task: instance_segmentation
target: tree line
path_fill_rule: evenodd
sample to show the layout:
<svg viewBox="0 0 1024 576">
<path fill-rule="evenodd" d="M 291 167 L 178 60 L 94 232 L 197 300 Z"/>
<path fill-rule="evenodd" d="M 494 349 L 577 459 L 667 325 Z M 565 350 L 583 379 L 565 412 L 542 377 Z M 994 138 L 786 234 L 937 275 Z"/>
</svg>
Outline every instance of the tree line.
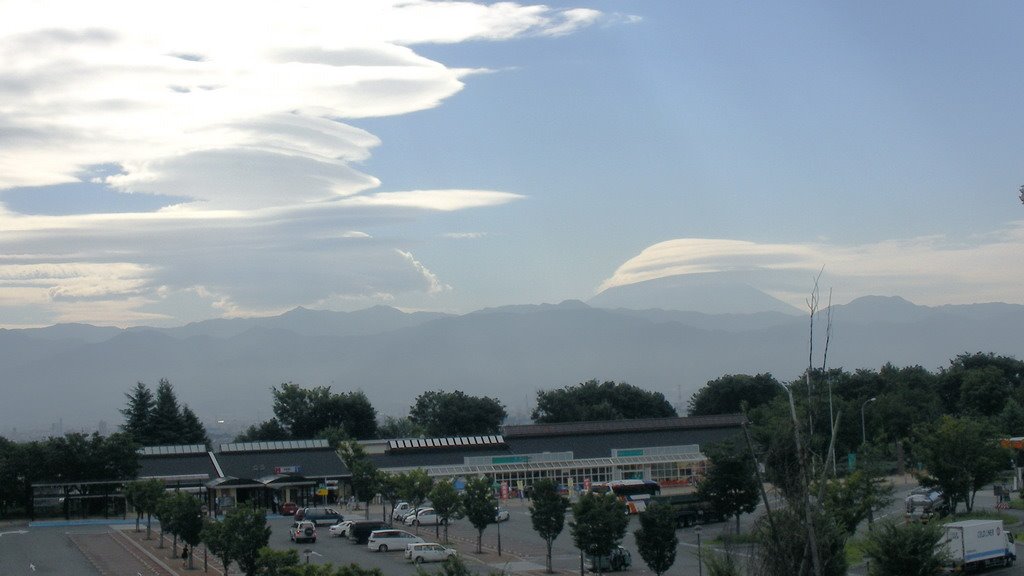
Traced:
<svg viewBox="0 0 1024 576">
<path fill-rule="evenodd" d="M 335 393 L 327 386 L 305 388 L 290 382 L 272 388 L 274 418 L 251 426 L 234 439 L 239 442 L 318 438 L 328 438 L 336 444 L 345 439 L 470 436 L 497 434 L 508 415 L 505 406 L 495 398 L 469 395 L 462 391 L 430 390 L 417 396 L 406 417 L 386 417 L 379 422 L 376 411 L 363 391 Z M 559 389 L 537 391 L 537 407 L 531 413 L 536 423 L 549 423 L 677 416 L 676 411 L 661 393 L 647 391 L 627 383 L 589 381 Z"/>
<path fill-rule="evenodd" d="M 772 483 L 784 498 L 757 519 L 752 533 L 757 551 L 749 574 L 839 575 L 847 572 L 845 545 L 862 522 L 874 523 L 873 513 L 891 502 L 892 487 L 881 479 L 887 473 L 911 471 L 922 485 L 941 489 L 953 512 L 973 510 L 976 492 L 994 481 L 1020 457 L 1000 445 L 1000 438 L 1024 435 L 1024 362 L 1009 357 L 983 353 L 964 353 L 934 373 L 919 366 L 899 368 L 887 363 L 878 371 L 812 368 L 794 382 L 780 383 L 769 374 L 727 375 L 709 382 L 691 397 L 688 407 L 691 416 L 744 412 L 748 417 L 749 447 L 741 440 L 705 450 L 712 464 L 699 490 L 724 513 L 739 514 L 752 511 L 759 501 L 756 462 L 763 464 L 764 480 Z M 928 525 L 885 522 L 867 535 L 863 545 L 876 575 L 931 574 L 943 561 L 935 546 L 942 535 L 940 522 Z M 719 573 L 738 574 L 738 566 Z"/>
</svg>

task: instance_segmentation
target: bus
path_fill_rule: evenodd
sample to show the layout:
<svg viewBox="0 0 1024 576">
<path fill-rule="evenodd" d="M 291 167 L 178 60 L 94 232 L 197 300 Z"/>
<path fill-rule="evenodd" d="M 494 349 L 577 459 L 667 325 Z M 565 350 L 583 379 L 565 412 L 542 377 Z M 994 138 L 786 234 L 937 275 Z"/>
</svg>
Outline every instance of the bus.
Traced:
<svg viewBox="0 0 1024 576">
<path fill-rule="evenodd" d="M 599 494 L 606 494 L 610 491 L 615 496 L 626 503 L 630 513 L 638 513 L 646 510 L 646 504 L 649 499 L 659 494 L 661 490 L 659 484 L 652 480 L 628 479 L 597 483 L 592 485 L 590 491 Z"/>
</svg>

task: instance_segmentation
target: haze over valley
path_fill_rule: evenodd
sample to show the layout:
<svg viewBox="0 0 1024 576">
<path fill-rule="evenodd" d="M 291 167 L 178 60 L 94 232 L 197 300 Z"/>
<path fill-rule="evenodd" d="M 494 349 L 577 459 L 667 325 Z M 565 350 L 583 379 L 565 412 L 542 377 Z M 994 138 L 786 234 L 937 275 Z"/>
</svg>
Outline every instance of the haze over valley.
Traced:
<svg viewBox="0 0 1024 576">
<path fill-rule="evenodd" d="M 677 288 L 677 309 L 645 309 L 629 296 L 649 297 L 637 290 L 613 296 L 633 308 L 600 308 L 580 301 L 490 308 L 463 315 L 408 313 L 381 306 L 350 313 L 296 309 L 278 316 L 211 320 L 173 328 L 115 328 L 73 324 L 36 329 L 0 330 L 0 357 L 9 386 L 0 413 L 6 435 L 39 435 L 79 428 L 93 430 L 102 420 L 111 428 L 119 424 L 124 395 L 138 380 L 154 386 L 160 378 L 169 378 L 179 395 L 210 426 L 240 427 L 271 416 L 271 387 L 289 381 L 305 386 L 330 385 L 335 392 L 362 389 L 381 415 L 404 416 L 417 395 L 432 389 L 457 390 L 500 398 L 515 421 L 527 420 L 537 390 L 563 387 L 591 379 L 622 381 L 662 393 L 683 413 L 689 396 L 709 380 L 726 374 L 770 372 L 782 381 L 795 379 L 807 366 L 809 315 L 794 308 L 780 310 L 765 293 L 759 296 L 769 309 L 733 314 L 711 314 L 682 309 L 681 300 L 707 301 L 711 294 Z M 922 307 L 897 297 L 864 297 L 833 308 L 828 367 L 877 369 L 886 362 L 938 370 L 960 353 L 989 352 L 1013 356 L 1024 348 L 1024 305 L 996 304 Z M 815 364 L 821 362 L 827 316 L 823 309 L 815 318 Z M 716 294 L 751 294 L 750 286 L 715 287 Z"/>
</svg>

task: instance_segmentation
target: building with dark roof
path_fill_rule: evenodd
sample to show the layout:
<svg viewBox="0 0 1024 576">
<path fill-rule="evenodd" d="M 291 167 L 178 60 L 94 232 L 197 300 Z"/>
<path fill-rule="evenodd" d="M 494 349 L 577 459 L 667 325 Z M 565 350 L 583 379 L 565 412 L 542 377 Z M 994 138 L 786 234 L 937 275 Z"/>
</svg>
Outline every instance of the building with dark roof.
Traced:
<svg viewBox="0 0 1024 576">
<path fill-rule="evenodd" d="M 337 501 L 339 487 L 350 474 L 335 450 L 324 440 L 289 441 L 221 444 L 217 452 L 207 451 L 203 445 L 147 447 L 140 450 L 140 479 L 154 478 L 162 480 L 171 488 L 203 493 L 213 511 L 247 502 L 276 510 L 276 503 L 295 502 L 301 506 L 321 502 Z"/>
<path fill-rule="evenodd" d="M 572 490 L 594 483 L 628 479 L 654 480 L 663 486 L 689 486 L 704 473 L 707 461 L 701 448 L 740 435 L 745 417 L 733 415 L 504 426 L 502 435 L 376 440 L 362 442 L 372 462 L 382 470 L 396 473 L 421 468 L 433 477 L 458 479 L 482 474 L 503 485 L 503 489 L 525 491 L 537 479 L 550 478 Z M 246 502 L 276 511 L 277 503 L 294 502 L 301 506 L 332 503 L 349 494 L 350 471 L 325 439 L 221 444 L 218 451 L 209 451 L 203 445 L 146 447 L 139 451 L 140 479 L 161 479 L 170 489 L 190 491 L 205 497 L 211 512 Z"/>
<path fill-rule="evenodd" d="M 538 478 L 553 478 L 568 487 L 622 479 L 650 479 L 669 486 L 687 486 L 704 473 L 706 462 L 701 447 L 735 437 L 741 432 L 744 416 L 733 415 L 504 426 L 502 435 L 461 438 L 393 440 L 373 445 L 371 459 L 378 468 L 396 472 L 421 468 L 434 477 L 461 477 L 484 474 L 513 488 L 524 489 Z"/>
</svg>

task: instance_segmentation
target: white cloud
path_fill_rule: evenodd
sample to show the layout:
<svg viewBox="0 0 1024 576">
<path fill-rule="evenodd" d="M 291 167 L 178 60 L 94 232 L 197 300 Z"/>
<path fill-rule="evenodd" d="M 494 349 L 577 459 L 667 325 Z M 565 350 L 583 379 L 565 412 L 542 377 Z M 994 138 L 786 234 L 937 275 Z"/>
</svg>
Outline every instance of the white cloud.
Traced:
<svg viewBox="0 0 1024 576">
<path fill-rule="evenodd" d="M 354 119 L 400 115 L 436 107 L 463 89 L 466 77 L 492 70 L 450 67 L 416 53 L 415 45 L 567 34 L 598 22 L 602 14 L 591 10 L 558 10 L 541 5 L 403 0 L 316 0 L 288 6 L 267 2 L 158 1 L 142 4 L 105 0 L 84 4 L 50 0 L 0 0 L 0 191 L 88 180 L 121 192 L 155 194 L 187 199 L 183 203 L 146 213 L 19 214 L 0 202 L 0 307 L 27 306 L 51 320 L 114 323 L 184 321 L 210 315 L 240 315 L 337 300 L 387 302 L 404 293 L 440 294 L 452 289 L 409 252 L 416 242 L 393 232 L 378 240 L 372 227 L 392 226 L 431 214 L 505 205 L 523 196 L 504 191 L 461 189 L 382 190 L 382 181 L 359 167 L 381 143 L 377 136 L 350 124 Z M 186 307 L 194 317 L 176 317 L 174 306 Z M 119 166 L 96 177 L 91 167 Z"/>
<path fill-rule="evenodd" d="M 345 123 L 341 119 L 398 115 L 433 107 L 464 88 L 460 79 L 475 70 L 450 68 L 417 54 L 408 46 L 420 43 L 507 39 L 530 34 L 564 34 L 592 24 L 601 14 L 590 10 L 555 10 L 539 5 L 377 0 L 315 1 L 289 7 L 287 16 L 271 3 L 148 2 L 145 7 L 112 1 L 81 4 L 52 1 L 8 1 L 0 4 L 4 18 L 0 26 L 0 98 L 0 133 L 6 135 L 0 164 L 0 188 L 70 182 L 87 165 L 119 163 L 126 171 L 108 181 L 126 190 L 158 191 L 186 186 L 190 196 L 213 203 L 244 207 L 286 204 L 288 199 L 351 193 L 376 185 L 376 180 L 356 174 L 345 164 L 367 158 L 378 139 Z M 322 163 L 319 183 L 298 183 L 288 195 L 275 186 L 244 196 L 226 184 L 254 165 L 235 155 L 266 160 L 267 153 L 277 156 L 265 170 L 295 161 L 292 171 L 308 170 L 311 163 Z"/>
<path fill-rule="evenodd" d="M 447 233 L 443 235 L 445 238 L 458 239 L 477 239 L 486 236 L 486 233 L 478 232 L 453 232 L 451 233 Z"/>
<path fill-rule="evenodd" d="M 421 262 L 417 261 L 411 253 L 399 250 L 395 251 L 404 258 L 419 272 L 426 283 L 426 292 L 429 294 L 437 294 L 443 292 L 450 291 L 451 287 L 441 282 L 436 275 L 426 268 Z"/>
<path fill-rule="evenodd" d="M 392 192 L 362 195 L 344 199 L 340 203 L 349 206 L 363 206 L 409 208 L 442 211 L 450 211 L 499 205 L 523 198 L 522 195 L 507 192 L 476 190 L 416 190 L 412 191 Z"/>
<path fill-rule="evenodd" d="M 845 301 L 867 294 L 900 295 L 920 304 L 933 305 L 990 301 L 1023 302 L 1019 289 L 1024 282 L 1024 268 L 1020 264 L 1020 254 L 1024 252 L 1024 221 L 1009 229 L 965 242 L 957 242 L 938 236 L 846 246 L 826 243 L 771 244 L 736 240 L 687 238 L 671 240 L 652 245 L 621 265 L 596 291 L 674 275 L 725 272 L 771 272 L 771 287 L 758 287 L 801 308 L 815 276 L 824 265 L 827 286 L 834 287 L 837 295 L 846 295 Z"/>
</svg>

